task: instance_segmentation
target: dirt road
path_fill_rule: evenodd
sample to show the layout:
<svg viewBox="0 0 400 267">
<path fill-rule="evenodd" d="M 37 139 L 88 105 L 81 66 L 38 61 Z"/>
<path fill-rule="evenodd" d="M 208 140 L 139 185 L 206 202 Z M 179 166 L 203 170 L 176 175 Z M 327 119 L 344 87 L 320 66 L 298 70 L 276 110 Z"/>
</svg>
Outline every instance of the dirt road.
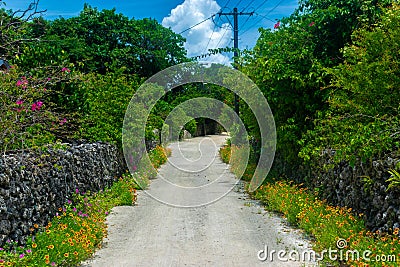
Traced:
<svg viewBox="0 0 400 267">
<path fill-rule="evenodd" d="M 282 254 L 278 260 L 278 250 L 290 252 L 293 257 L 299 255 L 300 259 L 303 250 L 309 251 L 309 244 L 298 231 L 291 229 L 277 216 L 267 212 L 255 201 L 248 199 L 241 189 L 235 177 L 229 173 L 228 166 L 219 159 L 218 150 L 225 140 L 226 136 L 211 136 L 206 138 L 195 138 L 184 142 L 171 144 L 172 154 L 169 162 L 161 168 L 157 179 L 153 180 L 148 190 L 139 193 L 137 205 L 133 207 L 115 207 L 108 218 L 109 235 L 103 248 L 97 252 L 92 260 L 86 262 L 83 266 L 195 266 L 301 266 L 305 264 L 298 261 L 284 261 L 291 256 Z M 264 259 L 269 256 L 265 262 L 258 258 Z M 271 263 L 271 252 L 274 258 Z M 264 253 L 268 247 L 268 254 Z"/>
</svg>

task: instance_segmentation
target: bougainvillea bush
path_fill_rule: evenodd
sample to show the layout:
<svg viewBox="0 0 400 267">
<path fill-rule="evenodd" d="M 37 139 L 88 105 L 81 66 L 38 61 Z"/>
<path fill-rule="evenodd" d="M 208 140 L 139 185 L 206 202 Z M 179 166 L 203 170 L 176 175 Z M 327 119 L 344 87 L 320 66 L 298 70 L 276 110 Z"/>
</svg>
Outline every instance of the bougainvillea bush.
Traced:
<svg viewBox="0 0 400 267">
<path fill-rule="evenodd" d="M 1 124 L 0 135 L 0 150 L 7 150 L 38 146 L 54 142 L 58 136 L 61 136 L 69 122 L 70 115 L 65 114 L 61 110 L 57 110 L 52 99 L 54 93 L 53 86 L 63 80 L 69 79 L 70 70 L 66 68 L 58 68 L 53 70 L 51 77 L 42 77 L 32 76 L 28 73 L 21 73 L 16 66 L 12 66 L 9 72 L 0 72 L 0 85 L 1 89 L 0 94 L 0 120 Z"/>
</svg>

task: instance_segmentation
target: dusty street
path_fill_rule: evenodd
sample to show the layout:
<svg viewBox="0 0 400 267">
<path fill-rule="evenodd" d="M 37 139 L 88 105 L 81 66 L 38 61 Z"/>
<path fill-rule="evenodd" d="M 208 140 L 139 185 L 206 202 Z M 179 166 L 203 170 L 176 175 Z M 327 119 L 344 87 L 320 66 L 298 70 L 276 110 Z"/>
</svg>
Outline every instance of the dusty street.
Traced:
<svg viewBox="0 0 400 267">
<path fill-rule="evenodd" d="M 258 253 L 267 247 L 269 252 L 283 250 L 288 252 L 295 249 L 300 255 L 303 250 L 310 250 L 308 242 L 302 238 L 301 233 L 286 226 L 280 217 L 267 212 L 255 201 L 249 199 L 237 183 L 237 179 L 229 172 L 228 166 L 221 161 L 218 154 L 218 149 L 225 141 L 226 136 L 211 136 L 204 138 L 195 138 L 184 142 L 171 144 L 172 154 L 170 161 L 161 168 L 157 179 L 153 180 L 148 190 L 139 192 L 137 205 L 132 207 L 116 207 L 108 217 L 109 233 L 103 248 L 96 253 L 94 258 L 83 265 L 86 266 L 242 266 L 302 266 L 302 262 L 286 261 L 279 261 L 276 252 L 272 263 L 269 258 L 265 261 L 260 261 L 258 257 L 265 257 L 265 253 Z M 288 255 L 281 257 L 288 259 Z"/>
</svg>

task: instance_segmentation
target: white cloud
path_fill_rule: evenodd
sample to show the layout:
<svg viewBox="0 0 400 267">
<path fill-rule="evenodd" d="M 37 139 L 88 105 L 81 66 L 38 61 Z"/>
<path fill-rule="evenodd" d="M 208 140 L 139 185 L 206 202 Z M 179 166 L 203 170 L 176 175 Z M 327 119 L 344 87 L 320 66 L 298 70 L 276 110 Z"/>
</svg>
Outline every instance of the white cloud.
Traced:
<svg viewBox="0 0 400 267">
<path fill-rule="evenodd" d="M 199 56 L 208 53 L 208 49 L 212 49 L 225 47 L 230 43 L 232 36 L 232 31 L 229 24 L 225 23 L 221 25 L 215 26 L 212 19 L 206 21 L 191 29 L 181 34 L 187 39 L 185 47 L 188 51 L 188 56 L 190 57 Z M 166 27 L 170 27 L 174 32 L 179 33 L 206 19 L 220 11 L 220 7 L 215 0 L 185 0 L 183 4 L 179 5 L 174 9 L 171 12 L 170 16 L 163 18 L 162 25 Z M 222 63 L 225 64 L 230 61 L 228 57 L 224 55 L 218 54 L 204 59 L 204 60 Z M 214 19 L 218 19 L 218 15 L 214 18 Z"/>
</svg>

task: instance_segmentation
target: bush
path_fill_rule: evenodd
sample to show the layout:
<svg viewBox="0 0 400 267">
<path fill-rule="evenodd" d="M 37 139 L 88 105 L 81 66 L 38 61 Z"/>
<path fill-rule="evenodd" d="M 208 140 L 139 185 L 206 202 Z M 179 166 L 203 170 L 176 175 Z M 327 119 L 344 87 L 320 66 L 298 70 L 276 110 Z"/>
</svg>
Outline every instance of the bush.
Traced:
<svg viewBox="0 0 400 267">
<path fill-rule="evenodd" d="M 85 81 L 80 86 L 78 90 L 80 90 L 85 99 L 81 114 L 82 114 L 80 132 L 76 134 L 75 138 L 81 138 L 93 141 L 103 141 L 115 144 L 121 147 L 122 132 L 123 122 L 126 110 L 129 103 L 136 90 L 139 86 L 139 81 L 135 78 L 129 78 L 117 72 L 104 75 L 96 74 L 89 74 L 85 76 Z"/>
<path fill-rule="evenodd" d="M 55 85 L 62 81 L 66 82 L 72 77 L 70 71 L 62 68 L 58 69 L 51 78 L 44 76 L 34 77 L 27 74 L 23 74 L 19 71 L 17 66 L 13 66 L 9 72 L 0 72 L 0 85 L 1 89 L 0 94 L 0 119 L 1 123 L 0 136 L 0 150 L 7 150 L 36 147 L 51 143 L 65 135 L 65 133 L 71 124 L 70 119 L 72 114 L 66 114 L 59 110 L 52 100 L 52 96 L 57 93 L 54 89 Z"/>
<path fill-rule="evenodd" d="M 331 148 L 336 151 L 335 156 L 336 161 L 346 160 L 352 162 L 359 158 L 364 161 L 382 154 L 399 149 L 400 145 L 400 108 L 399 104 L 400 94 L 400 64 L 398 52 L 400 48 L 400 34 L 398 30 L 400 26 L 400 5 L 394 4 L 392 8 L 385 9 L 378 23 L 355 31 L 352 38 L 352 44 L 345 47 L 343 51 L 345 62 L 329 70 L 333 77 L 332 85 L 333 89 L 330 94 L 329 101 L 329 109 L 325 112 L 321 112 L 315 122 L 315 128 L 307 132 L 299 143 L 303 146 L 300 155 L 303 159 L 308 160 L 319 156 L 323 149 Z"/>
</svg>

